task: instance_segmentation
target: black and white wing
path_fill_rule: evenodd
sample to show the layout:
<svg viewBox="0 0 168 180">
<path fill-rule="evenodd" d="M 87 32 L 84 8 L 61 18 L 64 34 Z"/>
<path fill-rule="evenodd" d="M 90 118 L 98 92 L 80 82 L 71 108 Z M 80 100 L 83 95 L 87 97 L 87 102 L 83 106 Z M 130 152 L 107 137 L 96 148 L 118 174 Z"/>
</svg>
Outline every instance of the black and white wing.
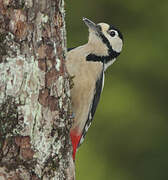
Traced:
<svg viewBox="0 0 168 180">
<path fill-rule="evenodd" d="M 83 143 L 85 136 L 90 126 L 92 121 L 97 108 L 97 106 L 99 102 L 100 98 L 104 83 L 104 70 L 102 70 L 102 72 L 99 78 L 96 83 L 95 89 L 95 93 L 93 98 L 93 102 L 90 107 L 90 109 L 87 120 L 83 129 L 82 135 L 80 141 L 78 145 L 78 147 Z"/>
</svg>

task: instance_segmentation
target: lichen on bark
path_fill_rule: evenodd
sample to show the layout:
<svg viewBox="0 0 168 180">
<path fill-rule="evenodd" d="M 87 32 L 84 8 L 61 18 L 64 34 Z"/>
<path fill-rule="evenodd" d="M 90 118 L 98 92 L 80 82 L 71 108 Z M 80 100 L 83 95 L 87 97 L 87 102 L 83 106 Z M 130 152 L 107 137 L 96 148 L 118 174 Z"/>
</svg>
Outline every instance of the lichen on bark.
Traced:
<svg viewBox="0 0 168 180">
<path fill-rule="evenodd" d="M 13 129 L 16 128 L 16 127 L 18 123 L 18 110 L 16 102 L 15 104 L 15 100 L 14 98 L 9 96 L 0 106 L 0 138 L 4 138 L 8 135 L 9 137 L 9 135 L 13 135 Z"/>
<path fill-rule="evenodd" d="M 16 1 L 0 0 L 0 22 L 2 25 L 0 28 L 0 108 L 0 136 L 0 178 L 12 177 L 14 179 L 46 179 L 70 180 L 74 179 L 74 166 L 72 158 L 72 152 L 69 134 L 72 121 L 70 117 L 71 108 L 70 101 L 70 91 L 69 78 L 65 68 L 66 38 L 64 16 L 64 0 L 51 1 L 43 0 L 20 0 Z"/>
</svg>

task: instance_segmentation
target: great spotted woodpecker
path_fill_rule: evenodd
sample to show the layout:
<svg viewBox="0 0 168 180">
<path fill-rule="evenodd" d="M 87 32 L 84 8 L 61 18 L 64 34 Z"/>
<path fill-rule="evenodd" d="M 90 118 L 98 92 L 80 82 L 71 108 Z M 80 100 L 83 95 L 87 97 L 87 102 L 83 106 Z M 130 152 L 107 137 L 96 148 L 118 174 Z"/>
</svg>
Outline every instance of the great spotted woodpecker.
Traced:
<svg viewBox="0 0 168 180">
<path fill-rule="evenodd" d="M 88 130 L 90 126 L 97 107 L 104 84 L 104 73 L 107 68 L 112 65 L 121 52 L 123 44 L 123 37 L 120 31 L 112 25 L 110 25 L 103 23 L 96 24 L 87 18 L 83 18 L 84 23 L 88 26 L 89 30 L 89 39 L 87 44 L 71 49 L 67 54 L 66 59 L 66 66 L 68 71 L 71 76 L 74 76 L 74 85 L 71 90 L 72 104 L 72 109 L 74 113 L 75 119 L 74 117 L 74 122 L 70 131 L 70 135 L 72 143 L 73 149 L 73 157 L 74 161 L 77 148 L 81 145 Z"/>
</svg>

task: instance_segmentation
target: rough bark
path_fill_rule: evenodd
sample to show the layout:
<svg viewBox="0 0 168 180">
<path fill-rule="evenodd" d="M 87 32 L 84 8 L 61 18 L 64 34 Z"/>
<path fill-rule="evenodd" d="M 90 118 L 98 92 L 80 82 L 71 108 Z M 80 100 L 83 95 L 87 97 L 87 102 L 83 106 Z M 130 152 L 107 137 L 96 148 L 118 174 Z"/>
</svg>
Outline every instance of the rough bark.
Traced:
<svg viewBox="0 0 168 180">
<path fill-rule="evenodd" d="M 36 180 L 41 179 L 46 180 L 50 179 L 65 180 L 70 180 L 74 179 L 74 166 L 72 158 L 72 151 L 69 136 L 69 132 L 71 124 L 71 117 L 69 80 L 64 63 L 65 51 L 66 47 L 65 38 L 64 7 L 64 0 L 0 0 L 0 180 L 30 180 Z"/>
</svg>

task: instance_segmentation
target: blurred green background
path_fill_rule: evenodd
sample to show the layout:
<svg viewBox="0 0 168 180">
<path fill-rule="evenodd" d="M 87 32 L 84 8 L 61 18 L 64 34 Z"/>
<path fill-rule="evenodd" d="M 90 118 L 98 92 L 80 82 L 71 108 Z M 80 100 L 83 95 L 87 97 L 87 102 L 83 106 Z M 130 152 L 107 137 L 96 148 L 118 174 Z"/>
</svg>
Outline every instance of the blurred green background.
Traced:
<svg viewBox="0 0 168 180">
<path fill-rule="evenodd" d="M 87 17 L 97 23 L 104 22 L 115 25 L 120 28 L 124 36 L 124 47 L 122 53 L 117 60 L 106 72 L 105 86 L 101 98 L 94 120 L 90 128 L 83 144 L 79 149 L 76 159 L 76 172 L 77 180 L 168 180 L 168 112 L 167 108 L 168 102 L 168 12 L 168 1 L 144 0 L 135 1 L 131 0 L 96 0 L 72 1 L 66 0 L 65 8 L 66 10 L 66 17 L 67 39 L 68 47 L 73 47 L 81 45 L 87 42 L 88 34 L 87 28 L 82 21 L 82 17 Z"/>
</svg>

